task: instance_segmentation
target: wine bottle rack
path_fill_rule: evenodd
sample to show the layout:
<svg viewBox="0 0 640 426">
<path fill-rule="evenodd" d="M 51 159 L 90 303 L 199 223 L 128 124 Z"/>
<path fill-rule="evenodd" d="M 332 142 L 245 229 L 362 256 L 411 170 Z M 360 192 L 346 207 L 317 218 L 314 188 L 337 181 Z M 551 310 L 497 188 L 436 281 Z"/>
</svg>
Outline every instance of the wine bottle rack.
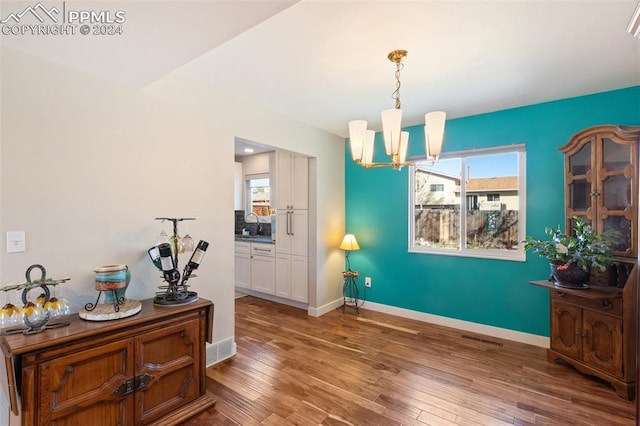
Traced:
<svg viewBox="0 0 640 426">
<path fill-rule="evenodd" d="M 182 279 L 182 281 L 179 273 L 169 278 L 164 274 L 163 279 L 166 284 L 159 286 L 153 301 L 155 305 L 164 306 L 180 305 L 194 302 L 199 299 L 196 292 L 189 290 L 188 279 Z M 184 221 L 195 220 L 195 218 L 184 218 L 156 217 L 155 220 L 168 221 L 172 222 L 173 226 L 173 238 L 170 240 L 173 247 L 174 262 L 176 270 L 179 270 L 179 251 L 177 246 L 178 236 L 178 223 Z M 196 277 L 196 274 L 191 274 L 189 278 Z"/>
</svg>

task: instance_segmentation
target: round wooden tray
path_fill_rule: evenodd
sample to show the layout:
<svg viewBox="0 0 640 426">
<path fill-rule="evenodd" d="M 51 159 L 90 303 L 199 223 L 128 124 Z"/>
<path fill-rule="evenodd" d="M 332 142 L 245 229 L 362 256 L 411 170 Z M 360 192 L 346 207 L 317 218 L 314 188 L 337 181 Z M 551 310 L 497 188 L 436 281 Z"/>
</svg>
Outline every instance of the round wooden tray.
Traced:
<svg viewBox="0 0 640 426">
<path fill-rule="evenodd" d="M 113 303 L 108 303 L 98 304 L 93 310 L 88 311 L 83 307 L 79 312 L 80 318 L 92 321 L 104 321 L 124 318 L 137 314 L 141 309 L 141 302 L 134 300 L 127 299 L 119 306 L 119 310 L 115 311 Z"/>
</svg>

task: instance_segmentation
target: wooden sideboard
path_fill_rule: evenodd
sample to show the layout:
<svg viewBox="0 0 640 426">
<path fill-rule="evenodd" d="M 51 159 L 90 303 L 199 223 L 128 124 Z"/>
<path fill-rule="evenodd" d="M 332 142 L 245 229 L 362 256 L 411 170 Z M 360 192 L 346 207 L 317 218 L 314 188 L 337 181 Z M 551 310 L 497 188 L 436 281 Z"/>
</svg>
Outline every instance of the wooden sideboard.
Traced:
<svg viewBox="0 0 640 426">
<path fill-rule="evenodd" d="M 637 299 L 637 268 L 632 266 L 624 287 L 599 286 L 583 289 L 564 288 L 556 286 L 553 281 L 533 281 L 532 284 L 550 289 L 550 347 L 547 351 L 547 358 L 549 362 L 560 360 L 568 363 L 581 372 L 598 377 L 610 383 L 621 397 L 632 400 L 635 394 L 636 370 L 635 366 Z"/>
<path fill-rule="evenodd" d="M 0 336 L 0 341 L 7 369 L 8 393 L 12 412 L 21 415 L 22 425 L 78 424 L 107 425 L 175 425 L 215 405 L 214 397 L 205 391 L 205 342 L 212 342 L 213 303 L 201 298 L 193 303 L 168 307 L 156 307 L 151 299 L 142 301 L 142 310 L 134 316 L 116 320 L 95 322 L 82 320 L 76 314 L 69 317 L 70 325 L 30 335 L 19 334 Z"/>
</svg>

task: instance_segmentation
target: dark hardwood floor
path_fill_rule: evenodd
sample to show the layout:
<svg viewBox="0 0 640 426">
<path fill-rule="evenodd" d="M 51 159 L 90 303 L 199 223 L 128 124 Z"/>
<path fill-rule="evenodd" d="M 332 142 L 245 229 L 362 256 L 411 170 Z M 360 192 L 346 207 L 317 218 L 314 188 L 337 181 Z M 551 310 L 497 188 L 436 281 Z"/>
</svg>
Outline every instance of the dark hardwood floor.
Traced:
<svg viewBox="0 0 640 426">
<path fill-rule="evenodd" d="M 635 404 L 618 397 L 610 386 L 596 379 L 581 374 L 570 367 L 546 362 L 545 349 L 460 331 L 362 309 L 357 316 L 352 309 L 335 311 L 318 318 L 309 317 L 305 311 L 247 296 L 236 300 L 236 340 L 239 350 L 236 356 L 207 370 L 207 388 L 219 399 L 215 407 L 191 420 L 187 425 L 401 425 L 633 425 Z"/>
</svg>

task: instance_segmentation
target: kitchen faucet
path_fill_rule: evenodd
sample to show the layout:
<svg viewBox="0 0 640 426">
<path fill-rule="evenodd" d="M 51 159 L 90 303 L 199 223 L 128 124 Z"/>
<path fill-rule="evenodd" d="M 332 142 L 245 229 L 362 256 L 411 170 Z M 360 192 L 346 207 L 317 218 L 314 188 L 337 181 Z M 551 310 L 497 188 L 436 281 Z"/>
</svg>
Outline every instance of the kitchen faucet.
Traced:
<svg viewBox="0 0 640 426">
<path fill-rule="evenodd" d="M 245 220 L 245 223 L 249 229 L 249 234 L 253 233 L 251 232 L 252 226 L 250 226 L 248 221 L 249 217 L 254 216 L 255 218 L 255 222 L 257 225 L 257 231 L 254 232 L 254 234 L 260 232 L 261 225 L 259 223 L 259 218 L 257 214 L 253 212 L 249 212 L 245 217 L 244 222 Z"/>
<path fill-rule="evenodd" d="M 253 212 L 249 212 L 245 217 L 245 223 L 248 223 L 248 221 L 247 219 L 251 216 L 255 216 L 256 220 L 254 221 L 257 223 L 259 222 L 259 218 L 257 214 Z"/>
</svg>

